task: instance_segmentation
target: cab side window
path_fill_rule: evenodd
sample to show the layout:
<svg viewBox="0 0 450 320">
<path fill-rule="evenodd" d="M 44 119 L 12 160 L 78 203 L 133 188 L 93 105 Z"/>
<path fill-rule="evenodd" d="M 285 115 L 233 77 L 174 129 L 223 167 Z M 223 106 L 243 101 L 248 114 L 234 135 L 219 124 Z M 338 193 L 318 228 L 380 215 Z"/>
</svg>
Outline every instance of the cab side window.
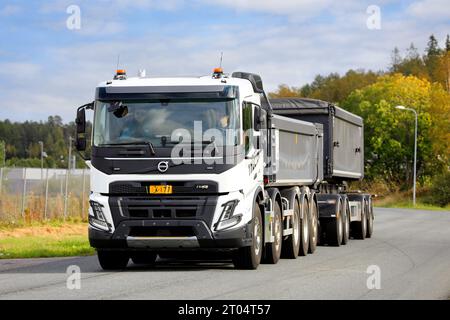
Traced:
<svg viewBox="0 0 450 320">
<path fill-rule="evenodd" d="M 245 102 L 243 104 L 243 115 L 242 113 L 243 121 L 243 129 L 244 137 L 245 149 L 245 153 L 248 154 L 251 149 L 251 141 L 253 134 L 253 107 L 251 103 Z"/>
</svg>

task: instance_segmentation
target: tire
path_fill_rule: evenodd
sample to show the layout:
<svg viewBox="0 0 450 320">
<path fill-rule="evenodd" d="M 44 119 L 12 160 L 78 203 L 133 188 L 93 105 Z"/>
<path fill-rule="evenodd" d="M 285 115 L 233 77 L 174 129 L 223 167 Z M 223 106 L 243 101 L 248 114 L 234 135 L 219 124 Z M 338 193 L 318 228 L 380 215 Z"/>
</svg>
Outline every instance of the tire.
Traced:
<svg viewBox="0 0 450 320">
<path fill-rule="evenodd" d="M 139 251 L 130 254 L 131 259 L 134 264 L 143 265 L 154 265 L 156 261 L 157 257 L 157 254 L 153 252 Z"/>
<path fill-rule="evenodd" d="M 282 243 L 282 226 L 283 228 L 281 210 L 280 206 L 278 202 L 274 202 L 274 238 L 275 238 L 273 243 L 267 243 L 265 250 L 264 262 L 270 264 L 276 264 L 279 260 L 281 255 Z"/>
<path fill-rule="evenodd" d="M 367 229 L 366 207 L 364 203 L 361 212 L 361 221 L 358 221 L 352 222 L 352 229 L 353 237 L 356 239 L 364 240 L 366 236 L 367 230 Z"/>
<path fill-rule="evenodd" d="M 341 206 L 342 208 L 342 201 L 341 203 L 340 201 L 338 210 L 336 213 L 336 217 L 334 218 L 329 218 L 325 220 L 324 219 L 325 224 L 326 240 L 327 244 L 333 246 L 337 246 L 337 247 L 341 245 L 343 236 L 343 218 L 342 211 Z"/>
<path fill-rule="evenodd" d="M 235 267 L 239 269 L 257 269 L 257 268 L 261 262 L 261 259 L 264 245 L 263 232 L 263 225 L 260 207 L 259 207 L 258 203 L 254 203 L 254 211 L 252 239 L 252 245 L 250 246 L 240 248 L 234 253 L 233 258 L 233 262 Z"/>
<path fill-rule="evenodd" d="M 305 256 L 308 254 L 309 246 L 309 239 L 310 241 L 309 232 L 310 228 L 309 219 L 310 214 L 309 213 L 309 209 L 308 202 L 305 197 L 303 204 L 301 205 L 301 209 L 303 213 L 303 219 L 300 220 L 300 237 L 301 243 L 300 241 L 299 255 L 301 256 Z"/>
<path fill-rule="evenodd" d="M 298 203 L 297 198 L 294 202 L 294 209 L 293 207 L 294 212 L 292 218 L 292 222 L 293 234 L 288 236 L 286 240 L 283 241 L 282 248 L 282 258 L 296 259 L 298 255 L 299 251 L 300 243 L 300 207 Z"/>
<path fill-rule="evenodd" d="M 370 206 L 368 202 L 367 205 L 367 225 L 366 238 L 371 238 L 373 233 L 373 209 L 372 202 L 370 202 Z"/>
<path fill-rule="evenodd" d="M 317 204 L 315 200 L 313 198 L 311 205 L 310 215 L 309 219 L 310 223 L 309 235 L 309 246 L 308 253 L 312 254 L 313 253 L 315 252 L 318 242 L 319 235 L 318 216 Z"/>
<path fill-rule="evenodd" d="M 347 202 L 346 200 L 345 204 L 341 210 L 344 214 L 342 215 L 343 219 L 343 232 L 341 245 L 345 245 L 348 243 L 350 235 L 350 213 L 348 209 Z"/>
<path fill-rule="evenodd" d="M 97 253 L 100 266 L 105 270 L 120 270 L 125 269 L 128 263 L 129 259 L 129 257 L 127 253 L 123 251 L 115 251 L 103 250 L 99 250 Z"/>
</svg>

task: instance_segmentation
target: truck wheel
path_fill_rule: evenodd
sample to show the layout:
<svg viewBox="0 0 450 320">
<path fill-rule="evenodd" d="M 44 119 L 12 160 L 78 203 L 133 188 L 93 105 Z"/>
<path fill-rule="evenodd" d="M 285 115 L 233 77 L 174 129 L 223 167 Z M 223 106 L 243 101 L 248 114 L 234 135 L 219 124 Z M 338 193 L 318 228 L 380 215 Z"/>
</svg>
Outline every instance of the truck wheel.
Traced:
<svg viewBox="0 0 450 320">
<path fill-rule="evenodd" d="M 97 254 L 100 265 L 104 270 L 118 270 L 125 269 L 128 263 L 129 259 L 128 253 L 121 251 L 98 250 Z"/>
<path fill-rule="evenodd" d="M 354 238 L 357 239 L 364 240 L 366 236 L 367 230 L 367 229 L 366 207 L 364 203 L 361 209 L 361 221 L 358 221 L 352 222 L 352 229 Z"/>
<path fill-rule="evenodd" d="M 367 202 L 367 225 L 366 238 L 371 238 L 371 237 L 373 233 L 373 210 L 372 203 L 369 205 Z"/>
<path fill-rule="evenodd" d="M 153 252 L 138 251 L 136 252 L 132 252 L 130 255 L 132 261 L 135 265 L 136 264 L 153 265 L 155 262 L 157 258 L 157 254 Z"/>
<path fill-rule="evenodd" d="M 296 259 L 298 255 L 300 244 L 300 207 L 297 200 L 295 200 L 294 203 L 292 222 L 293 234 L 288 236 L 286 240 L 283 241 L 282 250 L 282 257 L 292 259 Z"/>
<path fill-rule="evenodd" d="M 241 269 L 256 269 L 261 261 L 263 246 L 263 227 L 261 213 L 258 203 L 254 203 L 254 216 L 252 238 L 252 245 L 250 246 L 240 248 L 234 253 L 233 258 L 233 262 L 236 268 Z"/>
<path fill-rule="evenodd" d="M 312 254 L 313 253 L 315 252 L 318 242 L 318 237 L 319 233 L 317 208 L 317 204 L 313 199 L 312 201 L 310 215 L 310 225 L 309 236 L 310 234 L 309 241 L 309 246 L 308 253 Z"/>
<path fill-rule="evenodd" d="M 346 245 L 348 242 L 350 235 L 350 220 L 349 211 L 347 210 L 347 206 L 343 207 L 345 208 L 341 208 L 341 212 L 345 213 L 343 215 L 342 213 L 343 225 L 343 232 L 341 245 Z"/>
<path fill-rule="evenodd" d="M 282 219 L 280 206 L 278 202 L 274 202 L 274 221 L 273 225 L 274 229 L 274 242 L 266 244 L 264 262 L 270 264 L 276 264 L 279 260 L 281 255 L 282 239 Z"/>
<path fill-rule="evenodd" d="M 309 233 L 310 226 L 309 223 L 309 208 L 307 200 L 305 199 L 303 205 L 302 203 L 301 209 L 303 212 L 303 219 L 300 220 L 300 230 L 301 234 L 300 239 L 301 239 L 299 251 L 299 255 L 302 256 L 306 256 L 308 252 L 309 248 L 309 238 L 310 240 Z"/>
<path fill-rule="evenodd" d="M 336 213 L 336 217 L 335 218 L 331 218 L 324 220 L 325 223 L 326 241 L 329 245 L 335 246 L 339 246 L 342 242 L 343 236 L 343 216 L 341 210 L 342 202 L 340 202 L 338 210 Z"/>
</svg>

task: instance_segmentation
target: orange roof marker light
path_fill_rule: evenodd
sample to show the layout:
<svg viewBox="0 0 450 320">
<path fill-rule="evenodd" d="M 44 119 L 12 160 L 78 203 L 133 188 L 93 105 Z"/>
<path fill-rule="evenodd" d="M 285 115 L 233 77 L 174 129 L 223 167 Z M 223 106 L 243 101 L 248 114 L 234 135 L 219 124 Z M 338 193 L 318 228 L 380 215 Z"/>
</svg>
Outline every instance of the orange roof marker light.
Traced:
<svg viewBox="0 0 450 320">
<path fill-rule="evenodd" d="M 224 73 L 222 68 L 220 67 L 216 68 L 214 68 L 213 73 L 213 78 L 216 78 L 217 79 L 222 77 Z"/>
<path fill-rule="evenodd" d="M 114 76 L 114 80 L 125 80 L 126 78 L 126 71 L 123 69 L 119 69 L 117 70 L 116 71 L 116 75 Z"/>
</svg>

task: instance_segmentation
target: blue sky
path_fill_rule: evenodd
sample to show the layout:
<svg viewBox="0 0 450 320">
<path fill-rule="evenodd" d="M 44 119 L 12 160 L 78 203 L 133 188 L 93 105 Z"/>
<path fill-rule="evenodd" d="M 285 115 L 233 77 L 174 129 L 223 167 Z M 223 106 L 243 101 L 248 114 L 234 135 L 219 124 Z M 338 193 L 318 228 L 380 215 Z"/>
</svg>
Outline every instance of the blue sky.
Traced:
<svg viewBox="0 0 450 320">
<path fill-rule="evenodd" d="M 342 1 L 320 0 L 123 0 L 76 1 L 72 0 L 27 1 L 0 1 L 0 93 L 3 103 L 0 109 L 0 118 L 16 121 L 33 120 L 45 120 L 49 115 L 60 114 L 66 122 L 72 120 L 77 106 L 92 100 L 96 84 L 113 76 L 119 53 L 121 58 L 121 66 L 133 75 L 140 69 L 146 68 L 148 76 L 206 75 L 218 64 L 220 52 L 224 52 L 224 67 L 226 71 L 243 70 L 261 74 L 267 90 L 273 90 L 280 84 L 299 86 L 311 81 L 316 74 L 342 73 L 351 68 L 381 70 L 389 66 L 391 50 L 396 46 L 403 50 L 413 42 L 422 54 L 429 34 L 435 34 L 442 45 L 450 27 L 450 13 L 447 0 L 424 0 L 406 1 L 386 0 L 376 1 L 354 0 Z M 81 11 L 81 30 L 70 30 L 65 26 L 69 15 L 66 11 L 70 5 L 78 5 Z M 369 17 L 367 9 L 370 4 L 380 7 L 381 29 L 372 31 L 365 23 Z"/>
</svg>

